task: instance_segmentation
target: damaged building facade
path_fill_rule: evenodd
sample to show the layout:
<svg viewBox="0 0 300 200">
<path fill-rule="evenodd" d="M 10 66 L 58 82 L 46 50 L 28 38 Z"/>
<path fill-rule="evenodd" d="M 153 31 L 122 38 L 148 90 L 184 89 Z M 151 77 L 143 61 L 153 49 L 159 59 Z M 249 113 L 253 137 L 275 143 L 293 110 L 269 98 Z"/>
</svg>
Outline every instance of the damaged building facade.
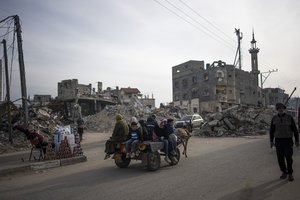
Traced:
<svg viewBox="0 0 300 200">
<path fill-rule="evenodd" d="M 84 84 L 79 84 L 77 79 L 71 79 L 67 80 L 64 80 L 58 83 L 58 93 L 57 100 L 64 102 L 64 106 L 67 111 L 69 116 L 74 116 L 74 107 L 77 103 L 81 108 L 82 115 L 86 116 L 87 115 L 94 114 L 100 111 L 107 105 L 114 105 L 117 103 L 114 99 L 106 97 L 101 94 L 102 88 L 102 84 L 100 81 L 98 84 L 98 93 L 93 89 L 91 84 L 86 85 Z"/>
<path fill-rule="evenodd" d="M 92 84 L 79 84 L 77 79 L 70 79 L 68 80 L 64 80 L 58 83 L 58 93 L 57 100 L 64 102 L 65 111 L 67 109 L 68 116 L 72 116 L 77 115 L 78 109 L 75 105 L 80 105 L 80 113 L 85 116 L 97 113 L 104 109 L 106 105 L 111 105 L 122 104 L 126 105 L 134 103 L 140 106 L 148 106 L 150 107 L 155 105 L 155 98 L 142 98 L 142 95 L 138 89 L 129 87 L 123 88 L 116 87 L 116 90 L 109 87 L 104 91 L 102 87 L 102 82 L 97 82 L 97 92 L 92 86 Z M 146 102 L 148 104 L 142 104 Z"/>
<path fill-rule="evenodd" d="M 194 113 L 209 112 L 219 112 L 234 105 L 257 106 L 268 105 L 270 100 L 265 98 L 264 97 L 262 90 L 259 86 L 259 75 L 257 55 L 260 49 L 256 47 L 256 42 L 253 35 L 249 52 L 251 55 L 251 71 L 249 72 L 235 67 L 234 65 L 228 64 L 222 61 L 218 61 L 205 65 L 204 61 L 198 61 L 192 60 L 172 67 L 172 74 L 173 102 L 175 106 L 179 106 L 186 109 L 190 112 Z M 268 96 L 272 93 L 275 91 L 271 91 Z"/>
<path fill-rule="evenodd" d="M 285 93 L 285 90 L 278 88 L 264 88 L 263 91 L 264 97 L 263 99 L 265 104 L 268 105 L 274 105 L 278 102 L 285 102 L 288 97 L 288 94 Z"/>
<path fill-rule="evenodd" d="M 128 104 L 126 105 L 133 104 L 139 104 L 139 106 L 146 106 L 150 108 L 154 108 L 155 106 L 155 100 L 152 94 L 152 98 L 149 98 L 149 96 L 143 96 L 139 89 L 135 88 L 128 87 L 126 88 L 121 88 L 120 90 L 119 97 L 122 104 Z"/>
<path fill-rule="evenodd" d="M 135 103 L 140 105 L 141 106 L 146 106 L 150 108 L 154 108 L 155 106 L 155 99 L 152 94 L 152 97 L 147 96 L 142 94 L 138 88 L 130 88 L 132 87 L 122 88 L 116 87 L 116 89 L 113 89 L 109 87 L 104 91 L 104 95 L 107 96 L 109 96 L 115 99 L 119 104 L 126 105 L 133 104 Z"/>
<path fill-rule="evenodd" d="M 217 112 L 232 106 L 240 104 L 245 105 L 252 105 L 254 106 L 260 104 L 261 92 L 258 83 L 257 74 L 250 73 L 236 68 L 232 65 L 229 65 L 221 61 L 215 62 L 210 65 L 208 63 L 204 69 L 204 61 L 189 61 L 187 62 L 173 67 L 173 97 L 174 105 L 186 108 L 188 111 L 196 113 L 205 111 L 210 112 Z"/>
</svg>

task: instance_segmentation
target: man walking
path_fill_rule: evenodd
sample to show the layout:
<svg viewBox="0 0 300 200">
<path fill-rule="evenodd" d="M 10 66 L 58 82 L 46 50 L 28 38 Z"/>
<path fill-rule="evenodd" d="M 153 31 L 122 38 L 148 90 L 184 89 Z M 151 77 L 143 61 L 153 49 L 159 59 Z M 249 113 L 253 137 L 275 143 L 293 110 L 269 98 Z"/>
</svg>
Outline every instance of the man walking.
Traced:
<svg viewBox="0 0 300 200">
<path fill-rule="evenodd" d="M 84 122 L 82 118 L 80 116 L 77 120 L 77 131 L 79 135 L 80 140 L 81 142 L 83 138 L 84 126 Z"/>
<path fill-rule="evenodd" d="M 270 141 L 271 149 L 274 145 L 274 137 L 275 139 L 275 143 L 276 151 L 279 167 L 282 172 L 281 179 L 285 179 L 288 177 L 288 181 L 294 181 L 292 164 L 294 163 L 292 158 L 294 141 L 293 143 L 293 135 L 295 138 L 295 144 L 298 148 L 299 144 L 299 136 L 297 128 L 294 120 L 292 116 L 286 113 L 285 112 L 286 106 L 281 103 L 277 103 L 276 106 L 277 114 L 273 116 L 271 123 L 270 130 Z"/>
</svg>

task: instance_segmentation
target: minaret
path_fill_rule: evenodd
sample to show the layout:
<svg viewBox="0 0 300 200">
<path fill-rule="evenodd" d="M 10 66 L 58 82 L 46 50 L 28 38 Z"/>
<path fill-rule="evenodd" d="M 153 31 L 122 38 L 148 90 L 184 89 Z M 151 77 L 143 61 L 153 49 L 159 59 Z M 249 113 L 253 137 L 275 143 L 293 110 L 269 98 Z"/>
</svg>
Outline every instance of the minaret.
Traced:
<svg viewBox="0 0 300 200">
<path fill-rule="evenodd" d="M 249 53 L 251 54 L 251 66 L 252 70 L 251 73 L 255 75 L 255 79 L 257 79 L 257 86 L 258 84 L 258 75 L 260 72 L 258 69 L 258 60 L 257 55 L 259 51 L 259 48 L 256 47 L 256 41 L 254 37 L 254 29 L 252 34 L 253 38 L 252 36 L 251 46 L 251 49 L 249 49 Z"/>
</svg>

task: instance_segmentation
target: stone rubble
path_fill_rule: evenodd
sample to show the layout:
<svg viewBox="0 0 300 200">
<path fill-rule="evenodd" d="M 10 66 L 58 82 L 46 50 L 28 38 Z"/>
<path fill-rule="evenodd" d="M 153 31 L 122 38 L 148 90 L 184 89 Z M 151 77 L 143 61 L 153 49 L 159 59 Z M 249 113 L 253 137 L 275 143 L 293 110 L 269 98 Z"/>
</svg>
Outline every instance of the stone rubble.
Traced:
<svg viewBox="0 0 300 200">
<path fill-rule="evenodd" d="M 193 134 L 195 135 L 211 137 L 225 137 L 229 136 L 233 137 L 251 135 L 262 135 L 268 133 L 272 117 L 275 113 L 274 108 L 259 108 L 257 109 L 238 106 L 234 106 L 222 112 L 209 114 L 204 116 L 205 122 L 200 129 L 197 130 L 195 129 Z"/>
<path fill-rule="evenodd" d="M 206 137 L 233 137 L 249 135 L 256 135 L 267 134 L 272 116 L 275 114 L 274 108 L 253 108 L 238 106 L 234 106 L 219 113 L 203 113 L 201 114 L 205 121 L 205 122 L 200 129 L 194 128 L 193 135 L 196 135 Z M 149 115 L 154 114 L 157 116 L 157 120 L 164 118 L 172 118 L 177 120 L 187 114 L 186 110 L 171 106 L 161 106 L 160 108 L 150 109 L 141 105 L 136 102 L 132 102 L 128 107 L 123 105 L 107 106 L 101 112 L 91 115 L 83 117 L 85 124 L 85 131 L 93 131 L 103 133 L 112 133 L 114 127 L 116 114 L 121 113 L 129 124 L 131 118 L 134 116 L 140 119 L 146 120 Z M 76 126 L 73 120 L 68 119 L 62 114 L 61 109 L 52 109 L 51 106 L 43 106 L 30 109 L 30 116 L 31 122 L 39 132 L 43 134 L 47 138 L 51 138 L 53 135 L 57 126 L 69 125 Z M 27 149 L 30 147 L 30 143 L 25 139 L 24 134 L 14 130 L 12 135 L 14 144 L 9 144 L 8 137 L 7 121 L 2 118 L 2 122 L 0 125 L 0 154 L 3 153 Z M 21 115 L 19 110 L 16 114 L 16 109 L 14 109 L 14 114 L 13 123 L 16 124 L 21 123 Z"/>
</svg>

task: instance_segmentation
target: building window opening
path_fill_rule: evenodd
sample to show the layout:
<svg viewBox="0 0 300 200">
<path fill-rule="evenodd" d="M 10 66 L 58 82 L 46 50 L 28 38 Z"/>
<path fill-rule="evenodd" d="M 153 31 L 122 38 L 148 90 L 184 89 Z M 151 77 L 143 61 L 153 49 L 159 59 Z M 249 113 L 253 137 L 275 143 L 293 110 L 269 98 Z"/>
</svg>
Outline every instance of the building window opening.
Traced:
<svg viewBox="0 0 300 200">
<path fill-rule="evenodd" d="M 208 74 L 204 74 L 204 80 L 207 81 L 209 80 Z"/>
<path fill-rule="evenodd" d="M 187 87 L 188 85 L 187 79 L 183 79 L 182 82 L 183 87 Z"/>
<path fill-rule="evenodd" d="M 194 113 L 198 113 L 198 109 L 194 107 L 193 110 Z"/>
<path fill-rule="evenodd" d="M 192 78 L 192 83 L 195 83 L 193 84 L 197 83 L 197 78 L 198 77 L 194 76 Z"/>
</svg>

